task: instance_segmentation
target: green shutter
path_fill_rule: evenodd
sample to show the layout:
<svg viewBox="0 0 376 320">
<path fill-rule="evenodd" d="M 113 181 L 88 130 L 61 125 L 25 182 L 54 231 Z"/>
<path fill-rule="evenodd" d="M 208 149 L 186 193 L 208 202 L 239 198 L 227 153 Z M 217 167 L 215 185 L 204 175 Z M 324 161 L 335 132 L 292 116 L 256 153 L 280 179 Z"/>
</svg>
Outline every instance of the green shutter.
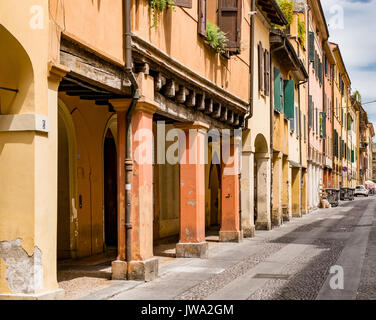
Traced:
<svg viewBox="0 0 376 320">
<path fill-rule="evenodd" d="M 351 150 L 351 161 L 353 164 L 355 160 L 354 157 L 354 150 Z"/>
<path fill-rule="evenodd" d="M 326 139 L 326 114 L 325 112 L 321 112 L 320 115 L 320 134 L 321 138 Z"/>
<path fill-rule="evenodd" d="M 280 71 L 278 68 L 274 68 L 274 108 L 280 112 L 282 111 L 281 89 L 281 76 Z"/>
<path fill-rule="evenodd" d="M 314 43 L 315 42 L 314 39 L 314 32 L 309 32 L 309 60 L 310 62 L 314 62 L 315 58 Z"/>
<path fill-rule="evenodd" d="M 294 119 L 294 98 L 295 88 L 294 81 L 292 80 L 284 80 L 284 113 L 286 118 L 289 119 Z"/>
</svg>

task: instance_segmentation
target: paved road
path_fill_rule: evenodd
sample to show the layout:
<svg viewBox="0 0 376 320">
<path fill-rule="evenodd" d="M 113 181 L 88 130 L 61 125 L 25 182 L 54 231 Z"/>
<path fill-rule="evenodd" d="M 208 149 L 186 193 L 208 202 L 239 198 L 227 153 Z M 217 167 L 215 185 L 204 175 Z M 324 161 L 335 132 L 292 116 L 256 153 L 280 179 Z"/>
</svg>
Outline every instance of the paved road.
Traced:
<svg viewBox="0 0 376 320">
<path fill-rule="evenodd" d="M 301 218 L 296 218 L 280 227 L 268 232 L 264 231 L 256 232 L 256 238 L 246 239 L 240 244 L 227 243 L 211 248 L 208 260 L 194 259 L 180 259 L 160 268 L 160 277 L 155 281 L 148 283 L 120 281 L 105 289 L 84 298 L 89 299 L 109 299 L 122 300 L 137 299 L 142 300 L 155 299 L 164 300 L 183 299 L 238 300 L 273 299 L 376 299 L 376 197 L 358 199 L 341 203 L 340 207 L 328 209 L 320 209 Z M 341 284 L 333 278 L 341 275 L 336 268 L 331 275 L 330 270 L 332 266 L 340 266 L 343 271 L 343 289 L 332 289 L 330 283 Z"/>
</svg>

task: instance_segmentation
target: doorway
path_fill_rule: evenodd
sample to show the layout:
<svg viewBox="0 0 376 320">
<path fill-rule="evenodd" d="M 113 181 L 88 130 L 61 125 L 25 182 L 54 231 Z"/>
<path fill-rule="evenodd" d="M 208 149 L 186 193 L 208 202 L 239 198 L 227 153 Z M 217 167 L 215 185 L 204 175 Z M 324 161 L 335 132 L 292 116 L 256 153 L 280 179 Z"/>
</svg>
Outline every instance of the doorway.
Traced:
<svg viewBox="0 0 376 320">
<path fill-rule="evenodd" d="M 118 228 L 117 219 L 117 156 L 116 145 L 114 137 L 111 131 L 112 130 L 108 130 L 105 137 L 104 146 L 104 218 L 105 240 L 105 244 L 106 248 L 113 247 L 117 247 Z"/>
</svg>

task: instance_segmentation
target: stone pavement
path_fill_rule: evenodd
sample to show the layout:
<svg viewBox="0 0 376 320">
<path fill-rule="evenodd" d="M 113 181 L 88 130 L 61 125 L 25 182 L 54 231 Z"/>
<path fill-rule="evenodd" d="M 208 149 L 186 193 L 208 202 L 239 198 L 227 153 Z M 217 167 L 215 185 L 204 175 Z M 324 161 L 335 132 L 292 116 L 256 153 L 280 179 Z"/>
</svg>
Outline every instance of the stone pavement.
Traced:
<svg viewBox="0 0 376 320">
<path fill-rule="evenodd" d="M 321 209 L 285 224 L 270 231 L 257 231 L 255 238 L 245 240 L 241 243 L 224 243 L 210 248 L 208 259 L 177 259 L 160 267 L 159 278 L 153 282 L 117 281 L 108 286 L 82 298 L 82 299 L 147 300 L 173 300 L 208 299 L 212 300 L 289 299 L 376 299 L 376 198 L 369 197 L 342 202 L 338 208 Z M 344 290 L 331 290 L 329 283 L 333 275 L 328 272 L 333 265 L 343 266 L 344 276 Z"/>
</svg>

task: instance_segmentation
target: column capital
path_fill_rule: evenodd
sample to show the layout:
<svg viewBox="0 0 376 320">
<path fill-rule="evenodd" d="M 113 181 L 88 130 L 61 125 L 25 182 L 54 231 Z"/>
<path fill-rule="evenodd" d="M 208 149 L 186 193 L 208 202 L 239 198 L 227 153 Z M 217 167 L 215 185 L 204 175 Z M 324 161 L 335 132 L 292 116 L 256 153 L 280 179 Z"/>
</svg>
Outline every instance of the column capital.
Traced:
<svg viewBox="0 0 376 320">
<path fill-rule="evenodd" d="M 209 129 L 209 125 L 207 123 L 200 121 L 193 121 L 195 122 L 178 123 L 174 125 L 177 128 L 185 130 L 194 129 L 203 130 L 207 131 Z"/>
<path fill-rule="evenodd" d="M 56 63 L 52 62 L 54 61 L 49 61 L 48 64 L 48 78 L 51 80 L 58 82 L 60 82 L 65 75 L 70 72 L 70 69 L 67 67 L 63 65 Z"/>
<path fill-rule="evenodd" d="M 130 98 L 124 98 L 122 99 L 113 99 L 109 100 L 109 101 L 114 108 L 116 112 L 126 112 L 129 108 L 132 101 L 132 99 Z"/>
<path fill-rule="evenodd" d="M 153 115 L 157 109 L 159 104 L 153 100 L 149 99 L 145 97 L 141 97 L 138 101 L 135 111 L 136 112 L 142 112 L 147 113 Z"/>
</svg>

